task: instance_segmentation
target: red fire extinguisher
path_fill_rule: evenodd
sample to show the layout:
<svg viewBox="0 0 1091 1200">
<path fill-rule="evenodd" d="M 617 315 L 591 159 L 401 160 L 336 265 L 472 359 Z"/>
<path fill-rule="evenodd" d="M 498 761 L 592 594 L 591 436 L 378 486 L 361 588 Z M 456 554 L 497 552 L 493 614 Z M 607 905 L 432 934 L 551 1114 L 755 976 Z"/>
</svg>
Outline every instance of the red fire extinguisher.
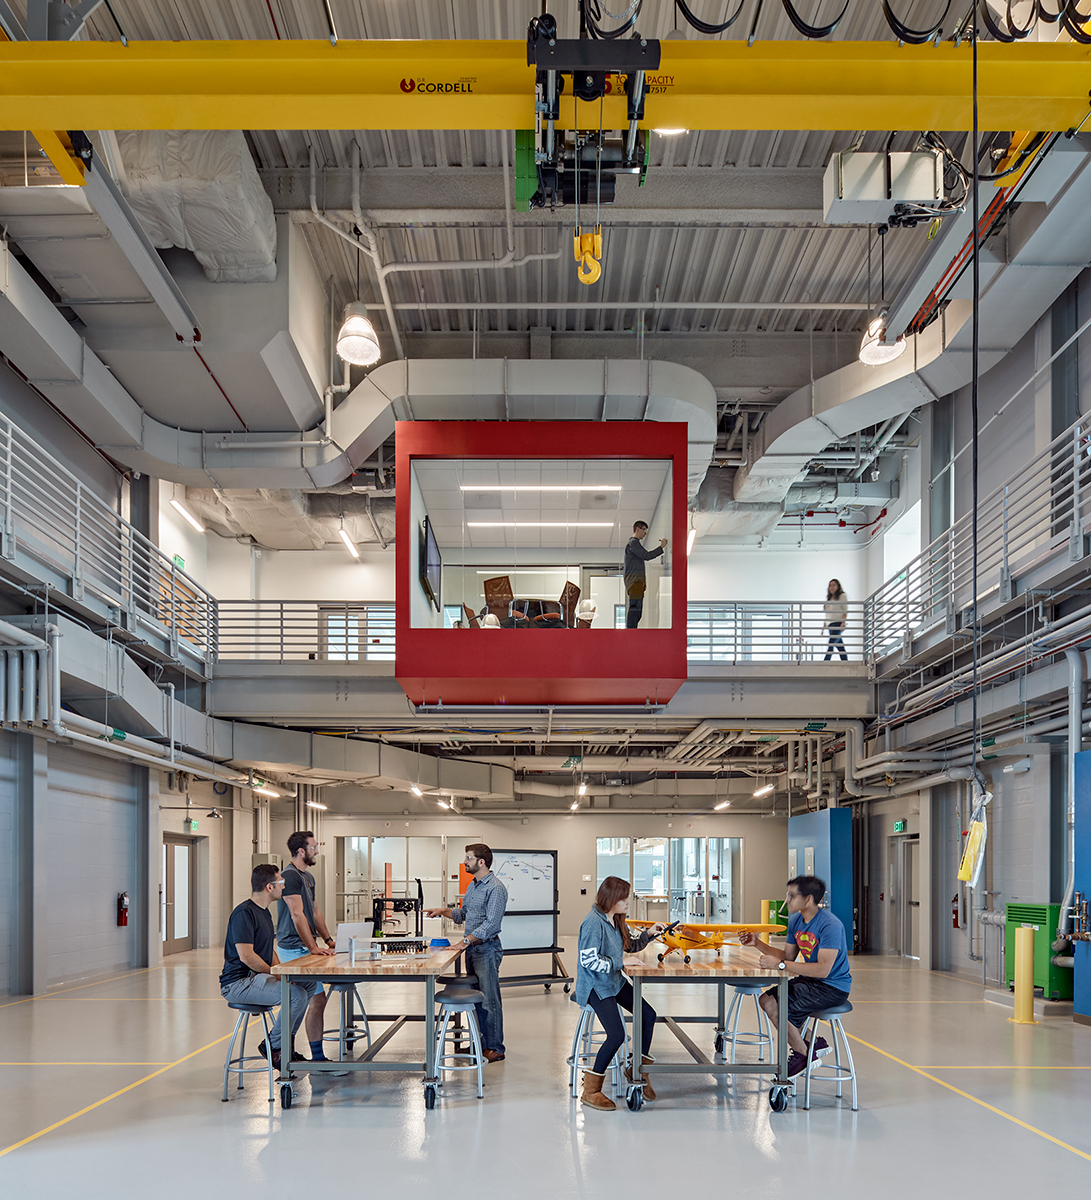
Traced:
<svg viewBox="0 0 1091 1200">
<path fill-rule="evenodd" d="M 127 892 L 118 893 L 117 902 L 117 926 L 124 927 L 128 925 L 129 896 Z"/>
<path fill-rule="evenodd" d="M 952 922 L 953 928 L 957 929 L 960 928 L 959 919 L 959 899 L 957 894 L 953 897 L 952 906 Z"/>
</svg>

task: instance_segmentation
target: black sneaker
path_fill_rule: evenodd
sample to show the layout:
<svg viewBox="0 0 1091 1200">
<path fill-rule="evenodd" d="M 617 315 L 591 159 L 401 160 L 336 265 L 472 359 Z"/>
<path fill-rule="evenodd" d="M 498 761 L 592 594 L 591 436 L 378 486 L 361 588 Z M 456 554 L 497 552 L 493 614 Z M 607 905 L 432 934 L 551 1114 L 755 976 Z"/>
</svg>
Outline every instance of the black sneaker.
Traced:
<svg viewBox="0 0 1091 1200">
<path fill-rule="evenodd" d="M 786 1073 L 787 1077 L 791 1078 L 803 1072 L 806 1068 L 807 1064 L 807 1060 L 805 1056 L 797 1052 L 793 1051 L 790 1055 L 787 1066 Z"/>
<path fill-rule="evenodd" d="M 813 1059 L 817 1059 L 832 1053 L 832 1049 L 824 1038 L 818 1037 L 814 1040 L 813 1047 Z"/>
<path fill-rule="evenodd" d="M 279 1049 L 273 1049 L 271 1053 L 272 1062 L 275 1069 L 279 1071 L 281 1066 L 281 1057 Z M 264 1039 L 257 1048 L 257 1054 L 265 1058 L 267 1049 Z"/>
</svg>

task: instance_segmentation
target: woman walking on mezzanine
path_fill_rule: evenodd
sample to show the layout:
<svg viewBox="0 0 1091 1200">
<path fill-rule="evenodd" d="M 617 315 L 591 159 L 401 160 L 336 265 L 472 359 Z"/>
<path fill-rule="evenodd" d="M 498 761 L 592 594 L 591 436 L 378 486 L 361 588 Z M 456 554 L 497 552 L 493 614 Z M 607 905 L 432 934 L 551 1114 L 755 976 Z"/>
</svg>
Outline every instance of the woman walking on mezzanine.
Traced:
<svg viewBox="0 0 1091 1200">
<path fill-rule="evenodd" d="M 826 600 L 823 607 L 824 619 L 828 632 L 828 644 L 823 661 L 829 661 L 836 647 L 842 661 L 847 661 L 848 655 L 843 639 L 843 634 L 847 625 L 848 609 L 848 600 L 839 580 L 835 578 L 829 581 Z"/>
</svg>

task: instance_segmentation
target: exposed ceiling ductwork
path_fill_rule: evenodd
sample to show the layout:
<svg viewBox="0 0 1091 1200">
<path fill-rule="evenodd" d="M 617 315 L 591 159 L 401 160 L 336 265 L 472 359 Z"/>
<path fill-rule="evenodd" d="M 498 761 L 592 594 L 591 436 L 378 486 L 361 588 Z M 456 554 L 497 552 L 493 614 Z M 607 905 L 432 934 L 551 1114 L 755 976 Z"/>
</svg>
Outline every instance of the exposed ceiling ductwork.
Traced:
<svg viewBox="0 0 1091 1200">
<path fill-rule="evenodd" d="M 209 280 L 216 282 L 270 282 L 276 279 L 277 230 L 272 205 L 257 172 L 242 131 L 189 131 L 118 131 L 116 138 L 121 160 L 120 179 L 126 198 L 155 247 L 177 247 L 193 251 Z"/>
</svg>

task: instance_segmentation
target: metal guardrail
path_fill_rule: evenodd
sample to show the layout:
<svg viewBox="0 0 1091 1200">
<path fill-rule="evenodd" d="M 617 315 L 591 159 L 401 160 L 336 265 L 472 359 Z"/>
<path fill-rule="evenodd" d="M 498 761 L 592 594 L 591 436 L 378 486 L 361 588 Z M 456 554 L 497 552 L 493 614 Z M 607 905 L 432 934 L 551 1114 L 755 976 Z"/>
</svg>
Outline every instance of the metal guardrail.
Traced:
<svg viewBox="0 0 1091 1200">
<path fill-rule="evenodd" d="M 183 643 L 201 659 L 210 655 L 215 639 L 215 602 L 213 596 L 182 571 L 147 538 L 115 512 L 55 458 L 6 417 L 0 419 L 0 554 L 47 580 L 57 581 L 73 600 L 83 600 L 89 592 L 101 602 L 118 610 L 118 622 L 135 634 L 142 628 L 168 644 L 174 656 Z"/>
<path fill-rule="evenodd" d="M 216 659 L 280 662 L 309 661 L 344 662 L 393 661 L 395 652 L 394 604 L 388 603 L 322 601 L 272 601 L 219 600 Z M 688 661 L 726 664 L 757 662 L 822 662 L 830 641 L 821 602 L 773 603 L 721 603 L 689 603 L 687 634 Z M 863 604 L 850 602 L 847 626 L 843 633 L 844 653 L 849 659 L 861 659 Z M 840 661 L 841 647 L 835 645 L 831 652 L 834 661 Z"/>
<path fill-rule="evenodd" d="M 1082 559 L 1087 553 L 1087 539 L 1091 526 L 1091 417 L 1082 417 L 1013 478 L 978 502 L 978 602 L 1006 603 L 1022 592 L 1021 577 Z M 972 606 L 973 549 L 970 513 L 965 515 L 935 540 L 899 574 L 886 582 L 865 602 L 864 651 L 871 662 L 904 648 L 924 629 L 943 623 L 947 632 L 955 632 L 958 614 Z"/>
<path fill-rule="evenodd" d="M 830 658 L 839 662 L 843 657 L 860 661 L 863 649 L 863 620 L 864 602 L 849 602 L 846 622 L 840 633 L 841 644 L 833 644 L 822 601 L 797 602 L 688 602 L 687 658 L 690 663 L 703 662 L 724 665 L 770 662 L 810 663 Z"/>
<path fill-rule="evenodd" d="M 243 660 L 276 662 L 315 661 L 334 662 L 393 661 L 395 653 L 395 608 L 393 603 L 383 602 L 222 600 L 217 602 L 218 622 L 216 656 L 218 660 Z"/>
</svg>

